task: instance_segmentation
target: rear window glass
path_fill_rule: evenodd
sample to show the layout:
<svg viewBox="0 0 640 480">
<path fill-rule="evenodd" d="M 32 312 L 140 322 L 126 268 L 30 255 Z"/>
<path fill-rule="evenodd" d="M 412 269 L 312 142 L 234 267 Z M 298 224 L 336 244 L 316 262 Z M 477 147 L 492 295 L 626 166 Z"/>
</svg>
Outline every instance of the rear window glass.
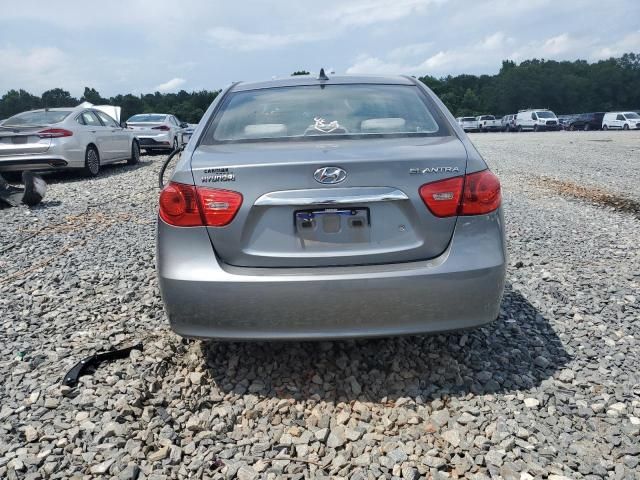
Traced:
<svg viewBox="0 0 640 480">
<path fill-rule="evenodd" d="M 336 138 L 379 136 L 442 136 L 450 134 L 437 114 L 434 106 L 428 106 L 428 101 L 416 87 L 399 85 L 359 85 L 337 85 L 282 87 L 231 93 L 222 106 L 203 140 L 205 144 L 224 142 L 315 139 L 330 136 Z"/>
<path fill-rule="evenodd" d="M 166 115 L 148 114 L 138 114 L 129 118 L 126 122 L 164 122 L 166 118 Z"/>
<path fill-rule="evenodd" d="M 3 124 L 5 126 L 43 126 L 58 123 L 64 120 L 72 111 L 46 111 L 33 111 L 21 113 L 7 119 Z"/>
<path fill-rule="evenodd" d="M 462 121 L 474 121 L 476 120 L 475 117 L 464 117 L 463 116 Z"/>
</svg>

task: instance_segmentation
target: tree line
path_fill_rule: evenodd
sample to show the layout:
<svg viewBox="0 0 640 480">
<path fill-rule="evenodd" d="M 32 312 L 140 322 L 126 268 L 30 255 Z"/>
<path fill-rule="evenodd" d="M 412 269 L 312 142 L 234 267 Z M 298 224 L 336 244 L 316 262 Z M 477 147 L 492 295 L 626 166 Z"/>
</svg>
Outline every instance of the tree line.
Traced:
<svg viewBox="0 0 640 480">
<path fill-rule="evenodd" d="M 462 75 L 437 78 L 430 76 L 420 77 L 441 99 L 455 116 L 487 114 L 502 115 L 516 113 L 523 108 L 549 108 L 557 114 L 563 114 L 625 110 L 640 110 L 640 54 L 628 53 L 619 57 L 592 63 L 582 60 L 573 61 L 527 60 L 517 64 L 510 60 L 503 61 L 500 71 L 495 75 Z"/>
<path fill-rule="evenodd" d="M 640 54 L 628 53 L 620 57 L 591 63 L 584 60 L 568 61 L 556 61 L 540 59 L 527 60 L 518 64 L 509 60 L 503 61 L 500 71 L 494 75 L 473 75 L 465 74 L 438 78 L 428 75 L 418 78 L 437 94 L 455 116 L 479 115 L 485 113 L 499 115 L 514 113 L 523 108 L 548 108 L 559 114 L 620 110 L 640 110 Z M 118 95 L 108 98 L 103 97 L 93 88 L 85 87 L 83 97 L 75 98 L 62 88 L 54 88 L 36 96 L 22 89 L 9 91 L 0 98 L 0 119 L 31 109 L 75 106 L 84 100 L 96 104 L 108 104 L 122 106 L 122 120 L 136 113 L 169 113 L 188 123 L 197 123 L 220 91 L 202 91 L 170 93 L 153 93 L 137 95 Z M 309 74 L 304 69 L 292 74 L 299 75 Z"/>
<path fill-rule="evenodd" d="M 180 120 L 190 123 L 198 123 L 206 110 L 220 91 L 208 91 L 204 90 L 191 92 L 181 91 L 177 93 L 159 93 L 136 95 L 128 94 L 124 95 L 120 94 L 109 98 L 103 97 L 93 88 L 85 87 L 83 95 L 79 98 L 72 97 L 69 92 L 61 88 L 56 88 L 46 91 L 40 96 L 34 95 L 22 89 L 9 91 L 0 98 L 0 120 L 21 112 L 40 108 L 73 107 L 84 101 L 97 105 L 116 105 L 122 107 L 121 119 L 125 120 L 136 113 L 168 113 L 176 115 Z"/>
</svg>

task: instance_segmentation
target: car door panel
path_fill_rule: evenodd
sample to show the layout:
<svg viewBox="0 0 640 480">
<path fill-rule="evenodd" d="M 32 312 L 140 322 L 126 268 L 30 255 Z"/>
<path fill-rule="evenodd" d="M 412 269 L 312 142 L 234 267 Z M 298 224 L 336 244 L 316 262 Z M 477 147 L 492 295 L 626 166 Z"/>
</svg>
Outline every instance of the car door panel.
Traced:
<svg viewBox="0 0 640 480">
<path fill-rule="evenodd" d="M 126 158 L 128 156 L 129 146 L 129 134 L 117 124 L 117 122 L 105 113 L 98 110 L 96 113 L 102 122 L 106 130 L 109 137 L 108 142 L 110 150 L 109 160 L 118 160 Z"/>
<path fill-rule="evenodd" d="M 110 158 L 110 146 L 108 145 L 109 137 L 104 126 L 103 126 L 98 118 L 93 111 L 86 110 L 81 115 L 85 124 L 86 130 L 89 134 L 98 150 L 101 161 L 108 161 Z M 86 145 L 84 147 L 86 150 Z"/>
</svg>

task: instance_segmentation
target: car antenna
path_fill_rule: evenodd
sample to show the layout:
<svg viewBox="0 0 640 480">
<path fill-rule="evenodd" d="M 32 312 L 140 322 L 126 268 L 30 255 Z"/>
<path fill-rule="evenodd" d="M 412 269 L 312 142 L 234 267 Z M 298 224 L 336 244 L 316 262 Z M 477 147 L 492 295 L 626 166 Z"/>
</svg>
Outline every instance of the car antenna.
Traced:
<svg viewBox="0 0 640 480">
<path fill-rule="evenodd" d="M 329 78 L 325 73 L 325 72 L 324 68 L 321 68 L 320 71 L 318 78 L 318 80 L 325 81 L 329 80 Z"/>
</svg>

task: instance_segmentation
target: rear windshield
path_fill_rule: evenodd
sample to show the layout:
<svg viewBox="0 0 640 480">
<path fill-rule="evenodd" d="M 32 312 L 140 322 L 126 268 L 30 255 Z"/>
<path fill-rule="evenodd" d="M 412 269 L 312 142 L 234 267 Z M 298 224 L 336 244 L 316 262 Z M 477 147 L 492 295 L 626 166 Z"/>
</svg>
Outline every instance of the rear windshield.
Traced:
<svg viewBox="0 0 640 480">
<path fill-rule="evenodd" d="M 72 111 L 46 111 L 32 111 L 21 113 L 9 118 L 2 123 L 3 126 L 43 126 L 58 123 L 64 120 Z"/>
<path fill-rule="evenodd" d="M 435 107 L 428 104 L 429 100 L 417 87 L 400 85 L 372 85 L 352 84 L 346 85 L 307 86 L 283 87 L 236 92 L 230 94 L 225 100 L 203 140 L 204 144 L 269 140 L 295 140 L 324 138 L 328 136 L 336 138 L 357 138 L 375 136 L 444 136 L 449 134 Z"/>
<path fill-rule="evenodd" d="M 462 120 L 463 122 L 468 121 L 466 122 L 470 121 L 474 121 L 476 120 L 475 117 L 463 117 Z"/>
<path fill-rule="evenodd" d="M 538 111 L 536 113 L 539 118 L 556 118 L 554 113 L 549 111 Z"/>
<path fill-rule="evenodd" d="M 129 118 L 126 122 L 164 122 L 166 118 L 166 115 L 148 114 L 138 114 Z"/>
</svg>

